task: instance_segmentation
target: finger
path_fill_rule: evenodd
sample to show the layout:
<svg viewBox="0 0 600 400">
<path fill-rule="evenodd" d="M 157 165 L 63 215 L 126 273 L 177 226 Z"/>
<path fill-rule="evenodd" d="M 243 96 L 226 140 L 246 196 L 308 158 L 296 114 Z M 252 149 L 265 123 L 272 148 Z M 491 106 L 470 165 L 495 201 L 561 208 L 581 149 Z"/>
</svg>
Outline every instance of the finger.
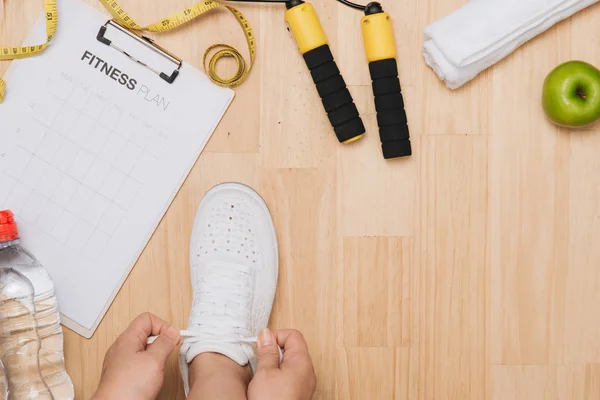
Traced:
<svg viewBox="0 0 600 400">
<path fill-rule="evenodd" d="M 285 367 L 295 364 L 312 364 L 309 353 L 307 344 L 302 334 L 296 330 L 277 330 L 276 335 L 277 341 L 279 345 L 283 350 L 283 360 L 281 366 L 282 370 Z"/>
<path fill-rule="evenodd" d="M 167 359 L 179 343 L 180 338 L 179 333 L 176 329 L 169 325 L 166 324 L 161 326 L 161 331 L 159 331 L 157 339 L 151 344 L 147 346 L 147 353 L 153 356 L 156 360 L 162 364 L 166 363 Z"/>
<path fill-rule="evenodd" d="M 120 337 L 119 340 L 123 346 L 133 351 L 137 352 L 145 350 L 147 345 L 147 338 L 152 335 L 157 335 L 168 330 L 169 324 L 160 318 L 148 312 L 140 315 L 133 320 L 129 326 Z"/>
<path fill-rule="evenodd" d="M 279 350 L 276 338 L 268 328 L 264 328 L 259 334 L 257 342 L 257 353 L 258 357 L 257 370 L 262 370 L 275 369 L 279 368 Z"/>
<path fill-rule="evenodd" d="M 278 330 L 275 332 L 278 344 L 281 348 L 287 352 L 293 352 L 308 353 L 308 346 L 302 334 L 296 330 L 290 329 L 288 330 Z"/>
</svg>

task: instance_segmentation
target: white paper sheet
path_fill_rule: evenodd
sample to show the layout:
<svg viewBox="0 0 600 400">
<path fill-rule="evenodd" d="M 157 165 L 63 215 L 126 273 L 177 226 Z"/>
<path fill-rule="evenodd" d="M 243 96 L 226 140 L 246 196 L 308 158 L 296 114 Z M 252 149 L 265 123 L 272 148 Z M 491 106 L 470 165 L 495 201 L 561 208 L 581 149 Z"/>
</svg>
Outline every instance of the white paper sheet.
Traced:
<svg viewBox="0 0 600 400">
<path fill-rule="evenodd" d="M 168 84 L 151 71 L 95 39 L 99 29 L 110 17 L 76 0 L 60 0 L 59 4 L 59 28 L 56 36 L 47 50 L 39 56 L 13 62 L 6 76 L 8 88 L 4 103 L 0 104 L 0 209 L 11 209 L 17 216 L 23 243 L 48 270 L 55 282 L 63 323 L 88 338 L 92 335 L 233 98 L 233 91 L 216 86 L 201 72 L 186 63 L 173 84 Z M 26 42 L 35 43 L 43 41 L 45 22 L 40 17 Z M 152 51 L 140 46 L 136 57 L 143 59 L 144 54 L 154 60 Z M 109 30 L 108 35 L 117 42 L 116 34 Z"/>
</svg>

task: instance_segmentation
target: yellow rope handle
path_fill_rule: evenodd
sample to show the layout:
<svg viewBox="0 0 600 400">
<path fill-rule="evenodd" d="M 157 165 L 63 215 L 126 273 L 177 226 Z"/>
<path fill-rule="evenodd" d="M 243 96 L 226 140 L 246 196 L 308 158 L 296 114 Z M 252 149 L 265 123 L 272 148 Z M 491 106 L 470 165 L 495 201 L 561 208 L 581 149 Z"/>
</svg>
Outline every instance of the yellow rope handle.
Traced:
<svg viewBox="0 0 600 400">
<path fill-rule="evenodd" d="M 58 22 L 58 13 L 56 4 L 56 0 L 43 0 L 46 25 L 46 43 L 30 46 L 8 47 L 0 47 L 0 61 L 5 60 L 10 60 L 20 58 L 24 58 L 36 55 L 42 52 L 48 45 L 56 33 Z M 6 88 L 6 83 L 0 76 L 0 102 L 4 101 L 3 100 Z"/>
<path fill-rule="evenodd" d="M 116 21 L 132 30 L 152 32 L 163 32 L 168 31 L 184 24 L 215 8 L 224 7 L 233 14 L 243 30 L 247 43 L 251 61 L 247 63 L 241 53 L 232 46 L 225 44 L 216 44 L 209 47 L 205 52 L 203 59 L 204 69 L 213 82 L 223 87 L 237 87 L 247 78 L 255 59 L 256 49 L 255 41 L 252 29 L 243 14 L 233 7 L 211 0 L 200 1 L 159 21 L 144 27 L 137 24 L 121 6 L 114 0 L 99 0 L 110 13 Z M 235 59 L 237 64 L 237 72 L 229 78 L 220 77 L 217 72 L 217 64 L 223 57 L 231 57 Z M 207 63 L 209 56 L 214 50 L 215 52 Z"/>
</svg>

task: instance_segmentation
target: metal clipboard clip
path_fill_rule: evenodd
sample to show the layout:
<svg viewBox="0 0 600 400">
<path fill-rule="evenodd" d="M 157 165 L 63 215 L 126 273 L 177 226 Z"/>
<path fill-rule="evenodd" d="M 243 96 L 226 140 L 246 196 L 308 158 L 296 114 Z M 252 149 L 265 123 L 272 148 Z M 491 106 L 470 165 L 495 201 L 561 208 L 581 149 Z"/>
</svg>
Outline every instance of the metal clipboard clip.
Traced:
<svg viewBox="0 0 600 400">
<path fill-rule="evenodd" d="M 104 44 L 114 48 L 124 54 L 131 59 L 147 68 L 157 74 L 164 80 L 170 84 L 172 84 L 179 74 L 182 64 L 182 60 L 165 49 L 156 44 L 153 39 L 150 38 L 132 31 L 113 20 L 108 20 L 100 29 L 97 35 L 97 40 Z M 175 69 L 170 75 L 164 72 L 159 71 L 148 64 L 136 58 L 121 48 L 117 46 L 109 39 L 104 36 L 109 25 L 115 28 L 134 39 L 138 42 L 151 49 L 155 52 L 166 58 L 177 66 Z"/>
</svg>

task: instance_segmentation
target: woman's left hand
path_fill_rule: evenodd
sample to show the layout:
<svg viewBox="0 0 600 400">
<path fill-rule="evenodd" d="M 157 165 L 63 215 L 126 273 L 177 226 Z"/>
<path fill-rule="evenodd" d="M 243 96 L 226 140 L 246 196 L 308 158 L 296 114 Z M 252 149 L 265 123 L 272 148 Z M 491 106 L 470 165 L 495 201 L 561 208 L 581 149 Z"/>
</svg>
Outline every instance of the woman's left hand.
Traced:
<svg viewBox="0 0 600 400">
<path fill-rule="evenodd" d="M 105 357 L 99 386 L 92 400 L 107 400 L 118 399 L 141 400 L 153 400 L 158 396 L 164 380 L 164 370 L 167 359 L 180 342 L 179 332 L 157 316 L 150 313 L 144 313 L 136 318 L 130 325 L 118 338 L 108 351 Z M 147 340 L 149 336 L 159 336 L 152 344 L 148 345 Z"/>
</svg>

